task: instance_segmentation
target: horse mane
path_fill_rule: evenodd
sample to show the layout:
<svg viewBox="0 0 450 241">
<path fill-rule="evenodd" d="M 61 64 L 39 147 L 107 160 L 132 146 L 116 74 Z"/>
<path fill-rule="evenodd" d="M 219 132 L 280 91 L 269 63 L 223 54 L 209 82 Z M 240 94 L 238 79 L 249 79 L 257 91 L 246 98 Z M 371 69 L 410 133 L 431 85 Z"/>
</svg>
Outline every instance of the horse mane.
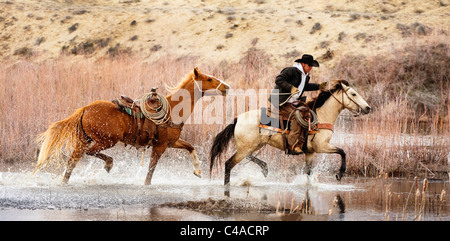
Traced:
<svg viewBox="0 0 450 241">
<path fill-rule="evenodd" d="M 185 79 L 183 80 L 174 87 L 168 86 L 166 83 L 165 86 L 166 90 L 170 91 L 168 92 L 173 92 L 177 90 L 182 89 L 187 83 L 193 79 L 194 79 L 194 71 L 191 71 L 191 72 L 185 75 Z"/>
<path fill-rule="evenodd" d="M 331 95 L 337 91 L 342 89 L 342 85 L 344 85 L 349 86 L 349 85 L 348 81 L 344 80 L 335 80 L 331 81 L 331 83 L 332 87 L 328 90 L 322 90 L 317 97 L 306 103 L 309 108 L 314 110 L 321 107 L 328 99 Z"/>
</svg>

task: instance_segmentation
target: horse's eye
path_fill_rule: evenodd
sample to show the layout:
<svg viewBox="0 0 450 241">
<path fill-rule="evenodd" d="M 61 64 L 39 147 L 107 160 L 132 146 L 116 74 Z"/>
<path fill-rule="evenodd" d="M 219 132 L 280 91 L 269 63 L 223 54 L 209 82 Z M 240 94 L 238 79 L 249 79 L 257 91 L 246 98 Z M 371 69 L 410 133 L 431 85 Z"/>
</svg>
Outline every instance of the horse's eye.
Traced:
<svg viewBox="0 0 450 241">
<path fill-rule="evenodd" d="M 212 78 L 208 78 L 208 81 L 212 81 Z"/>
<path fill-rule="evenodd" d="M 352 96 L 356 96 L 356 94 L 354 93 L 352 93 Z"/>
</svg>

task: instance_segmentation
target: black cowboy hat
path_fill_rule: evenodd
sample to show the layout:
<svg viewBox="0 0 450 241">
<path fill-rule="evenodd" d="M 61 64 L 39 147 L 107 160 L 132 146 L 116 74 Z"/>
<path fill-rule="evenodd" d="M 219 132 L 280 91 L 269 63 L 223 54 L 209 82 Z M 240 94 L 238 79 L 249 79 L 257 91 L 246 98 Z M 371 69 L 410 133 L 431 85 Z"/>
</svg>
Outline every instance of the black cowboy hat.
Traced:
<svg viewBox="0 0 450 241">
<path fill-rule="evenodd" d="M 295 60 L 295 62 L 308 64 L 309 66 L 318 67 L 319 67 L 319 64 L 317 60 L 314 60 L 313 56 L 308 54 L 304 54 L 301 59 L 299 59 Z"/>
</svg>

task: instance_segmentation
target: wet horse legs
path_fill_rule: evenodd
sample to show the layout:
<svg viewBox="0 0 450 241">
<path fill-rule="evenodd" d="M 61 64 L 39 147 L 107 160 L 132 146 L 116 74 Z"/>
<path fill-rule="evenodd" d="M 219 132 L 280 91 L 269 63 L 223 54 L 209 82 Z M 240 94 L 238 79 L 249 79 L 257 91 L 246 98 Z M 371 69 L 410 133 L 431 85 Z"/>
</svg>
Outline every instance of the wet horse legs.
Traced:
<svg viewBox="0 0 450 241">
<path fill-rule="evenodd" d="M 337 147 L 327 144 L 328 145 L 324 145 L 313 147 L 316 153 L 328 153 L 330 154 L 335 153 L 340 155 L 341 157 L 341 166 L 337 175 L 336 173 L 336 178 L 339 182 L 340 181 L 344 174 L 346 170 L 346 154 L 344 150 L 338 147 Z M 312 157 L 314 155 L 307 156 L 310 154 L 306 155 L 306 167 L 305 169 L 306 173 L 310 173 L 311 165 Z"/>
<path fill-rule="evenodd" d="M 201 177 L 201 171 L 200 167 L 201 163 L 196 154 L 194 147 L 189 143 L 181 139 L 178 139 L 175 143 L 169 146 L 171 148 L 178 148 L 187 150 L 190 153 L 192 160 L 194 171 L 194 175 L 198 176 L 196 177 Z"/>
<path fill-rule="evenodd" d="M 310 176 L 312 168 L 312 164 L 315 154 L 313 153 L 308 153 L 306 154 L 305 155 L 305 164 L 303 170 L 303 172 L 309 176 Z"/>
<path fill-rule="evenodd" d="M 225 170 L 224 185 L 229 185 L 230 181 L 230 177 L 232 168 L 242 161 L 248 154 L 246 153 L 242 153 L 236 152 L 234 155 L 225 162 Z"/>
<path fill-rule="evenodd" d="M 157 145 L 152 148 L 151 159 L 149 166 L 149 168 L 145 181 L 144 185 L 150 185 L 151 183 L 152 177 L 157 164 L 160 158 L 166 149 L 167 148 L 167 144 L 166 143 L 162 143 L 162 144 Z"/>
<path fill-rule="evenodd" d="M 70 178 L 72 172 L 78 162 L 82 157 L 84 153 L 84 149 L 81 147 L 77 147 L 73 152 L 70 157 L 68 161 L 68 165 L 67 165 L 66 169 L 62 182 L 65 184 L 67 184 Z"/>
<path fill-rule="evenodd" d="M 268 174 L 268 170 L 267 163 L 256 157 L 252 155 L 249 155 L 248 157 L 250 160 L 251 161 L 260 166 L 262 170 L 262 172 L 265 178 Z"/>
<path fill-rule="evenodd" d="M 86 153 L 86 154 L 99 158 L 105 161 L 105 167 L 104 165 L 105 170 L 109 173 L 113 166 L 113 158 L 104 154 L 98 152 L 107 149 L 113 146 L 114 146 L 115 143 L 111 145 L 104 145 L 99 143 L 95 143 Z"/>
<path fill-rule="evenodd" d="M 341 166 L 338 174 L 336 174 L 336 178 L 339 182 L 340 181 L 346 170 L 346 154 L 344 150 L 340 148 L 335 148 L 337 149 L 337 153 L 341 156 Z"/>
</svg>

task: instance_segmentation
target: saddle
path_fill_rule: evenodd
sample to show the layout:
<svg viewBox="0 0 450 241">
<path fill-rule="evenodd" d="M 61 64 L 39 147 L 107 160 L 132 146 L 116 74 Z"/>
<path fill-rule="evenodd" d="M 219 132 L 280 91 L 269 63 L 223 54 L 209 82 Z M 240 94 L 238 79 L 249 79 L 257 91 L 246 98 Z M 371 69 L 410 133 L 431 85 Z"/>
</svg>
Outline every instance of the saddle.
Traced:
<svg viewBox="0 0 450 241">
<path fill-rule="evenodd" d="M 136 100 L 134 100 L 129 97 L 125 95 L 120 95 L 120 99 L 116 99 L 112 101 L 112 102 L 116 104 L 119 109 L 120 110 L 132 116 L 137 119 L 140 118 L 144 118 L 144 116 L 141 110 L 140 105 L 140 99 Z"/>
<path fill-rule="evenodd" d="M 134 100 L 129 97 L 125 95 L 121 95 L 120 99 L 116 99 L 112 101 L 112 102 L 116 104 L 119 109 L 120 110 L 132 116 L 137 119 L 141 118 L 145 118 L 145 116 L 141 108 L 141 104 L 144 104 L 140 99 Z M 145 105 L 149 108 L 151 112 L 157 112 L 162 106 L 162 104 L 160 100 L 156 91 L 158 89 L 155 87 L 153 88 L 152 88 L 149 96 L 145 101 Z"/>
<path fill-rule="evenodd" d="M 281 133 L 283 137 L 283 144 L 286 154 L 297 155 L 300 153 L 293 153 L 288 147 L 286 135 L 290 133 L 290 124 L 289 117 L 286 117 L 279 115 L 279 119 L 268 116 L 267 112 L 267 108 L 261 108 L 260 129 L 260 134 L 262 130 L 267 130 L 271 133 Z M 307 151 L 307 147 L 306 143 L 308 134 L 315 128 L 315 122 L 312 127 L 310 124 L 311 116 L 311 111 L 306 105 L 301 102 L 297 102 L 295 108 L 297 109 L 292 114 L 294 118 L 292 118 L 300 123 L 301 132 L 298 141 L 299 145 L 305 153 Z"/>
<path fill-rule="evenodd" d="M 131 129 L 135 131 L 136 136 L 133 144 L 138 148 L 142 146 L 146 146 L 150 144 L 154 140 L 157 135 L 157 125 L 152 121 L 146 118 L 141 108 L 142 100 L 138 99 L 134 100 L 129 97 L 125 95 L 121 95 L 120 98 L 111 101 L 117 106 L 116 108 L 122 112 L 131 116 L 133 120 Z M 150 97 L 145 100 L 146 104 L 150 109 L 151 112 L 158 110 L 162 105 L 157 97 L 156 88 L 152 88 Z"/>
</svg>

